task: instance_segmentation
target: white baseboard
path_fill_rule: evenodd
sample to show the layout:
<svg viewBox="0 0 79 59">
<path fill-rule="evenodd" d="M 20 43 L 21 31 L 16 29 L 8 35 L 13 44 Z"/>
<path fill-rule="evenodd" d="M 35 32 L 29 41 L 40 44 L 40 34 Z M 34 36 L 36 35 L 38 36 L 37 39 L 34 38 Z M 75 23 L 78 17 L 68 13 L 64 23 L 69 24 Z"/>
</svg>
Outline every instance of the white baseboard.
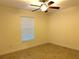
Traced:
<svg viewBox="0 0 79 59">
<path fill-rule="evenodd" d="M 68 48 L 74 50 L 79 51 L 79 49 L 70 47 L 65 45 L 59 44 L 54 42 L 54 43 L 51 41 L 47 42 L 53 44 L 63 47 Z"/>
<path fill-rule="evenodd" d="M 7 51 L 4 53 L 0 53 L 0 57 L 2 55 L 4 55 L 15 52 L 26 49 L 31 48 L 37 46 L 48 43 L 45 41 L 46 42 L 42 42 L 34 44 L 28 47 L 19 49 L 8 51 Z"/>
<path fill-rule="evenodd" d="M 6 51 L 5 53 L 0 53 L 0 55 L 4 55 L 15 52 L 26 49 L 38 46 L 44 44 L 49 43 L 54 44 L 59 46 L 64 47 L 75 50 L 79 51 L 79 49 L 75 49 L 67 46 L 65 46 L 61 44 L 54 43 L 51 41 L 47 41 L 49 42 L 45 41 L 43 42 L 37 43 L 25 48 L 18 49 L 10 51 Z"/>
</svg>

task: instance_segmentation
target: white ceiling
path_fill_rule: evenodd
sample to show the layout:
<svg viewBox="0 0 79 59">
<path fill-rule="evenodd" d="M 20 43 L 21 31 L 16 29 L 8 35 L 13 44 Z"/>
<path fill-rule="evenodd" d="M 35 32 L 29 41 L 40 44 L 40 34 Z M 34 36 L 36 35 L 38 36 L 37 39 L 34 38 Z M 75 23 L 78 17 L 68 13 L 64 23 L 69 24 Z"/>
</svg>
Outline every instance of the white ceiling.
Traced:
<svg viewBox="0 0 79 59">
<path fill-rule="evenodd" d="M 33 2 L 38 2 L 38 0 L 0 0 L 0 5 L 9 6 L 10 7 L 14 7 L 26 9 L 32 10 L 31 9 L 35 8 L 36 7 L 31 8 L 33 7 L 30 7 L 30 4 Z"/>
<path fill-rule="evenodd" d="M 31 4 L 34 2 L 38 2 L 38 0 L 0 0 L 0 5 L 3 5 L 13 7 L 26 9 L 31 10 L 35 9 L 37 7 L 30 7 L 30 3 Z M 64 0 L 57 6 L 60 6 L 62 8 L 68 8 L 74 6 L 79 5 L 79 0 L 65 0 L 64 2 Z M 54 1 L 55 0 L 53 0 L 53 1 Z"/>
</svg>

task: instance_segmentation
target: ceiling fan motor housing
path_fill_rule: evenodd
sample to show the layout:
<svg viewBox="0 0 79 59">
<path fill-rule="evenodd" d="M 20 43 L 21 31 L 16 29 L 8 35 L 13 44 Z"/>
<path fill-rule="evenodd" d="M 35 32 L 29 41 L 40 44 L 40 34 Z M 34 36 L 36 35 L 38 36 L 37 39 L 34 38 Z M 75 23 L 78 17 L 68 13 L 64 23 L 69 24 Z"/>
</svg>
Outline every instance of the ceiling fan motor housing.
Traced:
<svg viewBox="0 0 79 59">
<path fill-rule="evenodd" d="M 45 2 L 49 0 L 47 0 L 38 0 L 41 2 Z"/>
</svg>

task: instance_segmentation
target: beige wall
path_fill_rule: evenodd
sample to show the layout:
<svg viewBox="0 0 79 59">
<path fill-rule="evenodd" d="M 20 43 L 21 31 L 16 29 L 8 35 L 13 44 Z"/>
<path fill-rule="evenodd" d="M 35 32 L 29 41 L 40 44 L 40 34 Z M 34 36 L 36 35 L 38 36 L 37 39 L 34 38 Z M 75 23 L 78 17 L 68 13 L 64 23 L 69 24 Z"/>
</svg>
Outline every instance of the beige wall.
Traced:
<svg viewBox="0 0 79 59">
<path fill-rule="evenodd" d="M 50 13 L 49 30 L 48 28 L 49 32 L 48 30 L 49 34 L 49 42 L 63 46 L 70 48 L 79 50 L 79 6 L 72 6 L 74 7 L 70 7 L 62 10 L 56 11 L 58 12 Z"/>
<path fill-rule="evenodd" d="M 47 42 L 45 41 L 46 39 L 46 22 L 45 15 L 47 14 L 36 12 L 33 13 L 33 12 L 20 9 L 12 8 L 8 7 L 0 6 L 0 55 L 13 52 L 19 50 L 31 47 L 37 45 Z M 22 42 L 20 36 L 21 33 L 20 28 L 20 16 L 26 16 L 35 17 L 35 32 L 36 36 L 34 40 L 29 41 L 25 42 Z"/>
</svg>

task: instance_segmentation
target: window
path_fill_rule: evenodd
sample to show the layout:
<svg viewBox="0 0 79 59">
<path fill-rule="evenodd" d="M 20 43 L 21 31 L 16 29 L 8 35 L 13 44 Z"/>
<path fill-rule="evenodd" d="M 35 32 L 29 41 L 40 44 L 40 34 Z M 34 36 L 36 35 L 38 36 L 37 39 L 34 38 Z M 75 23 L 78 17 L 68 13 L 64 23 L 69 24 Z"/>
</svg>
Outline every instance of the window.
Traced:
<svg viewBox="0 0 79 59">
<path fill-rule="evenodd" d="M 34 39 L 34 17 L 32 17 L 22 16 L 21 19 L 21 40 L 24 41 L 30 40 Z"/>
</svg>

